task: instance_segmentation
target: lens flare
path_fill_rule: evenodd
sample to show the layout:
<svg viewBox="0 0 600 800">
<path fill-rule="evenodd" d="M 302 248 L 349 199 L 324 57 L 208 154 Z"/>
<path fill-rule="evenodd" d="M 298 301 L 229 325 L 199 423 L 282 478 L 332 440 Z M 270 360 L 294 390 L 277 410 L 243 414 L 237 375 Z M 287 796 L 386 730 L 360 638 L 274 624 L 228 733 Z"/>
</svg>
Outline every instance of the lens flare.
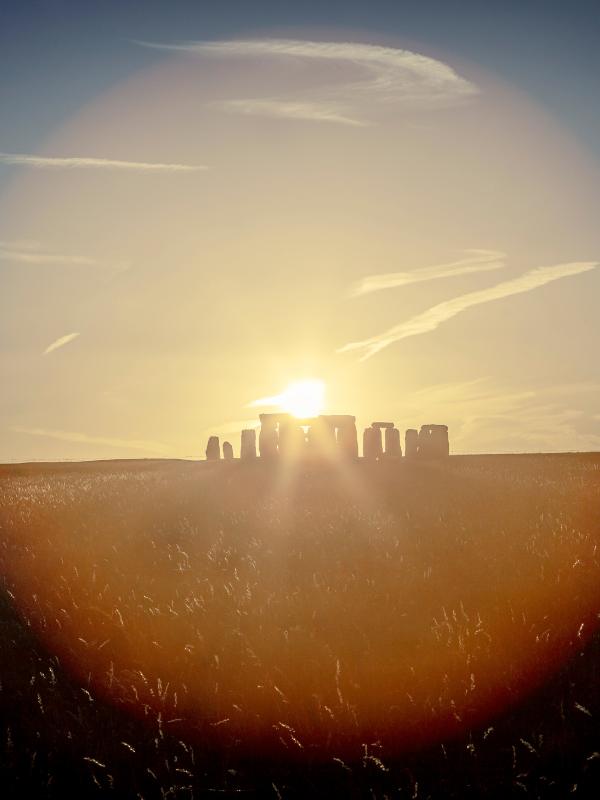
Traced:
<svg viewBox="0 0 600 800">
<path fill-rule="evenodd" d="M 314 379 L 308 379 L 291 383 L 279 396 L 279 404 L 283 410 L 299 418 L 316 416 L 323 411 L 325 400 L 325 385 L 323 381 Z"/>
</svg>

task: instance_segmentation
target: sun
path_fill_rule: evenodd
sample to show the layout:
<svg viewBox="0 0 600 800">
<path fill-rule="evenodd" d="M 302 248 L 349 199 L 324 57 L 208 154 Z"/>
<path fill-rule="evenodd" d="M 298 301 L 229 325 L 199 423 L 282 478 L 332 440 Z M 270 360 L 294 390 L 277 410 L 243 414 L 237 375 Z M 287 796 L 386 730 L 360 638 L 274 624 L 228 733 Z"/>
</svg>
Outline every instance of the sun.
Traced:
<svg viewBox="0 0 600 800">
<path fill-rule="evenodd" d="M 307 379 L 290 383 L 279 396 L 279 404 L 282 410 L 298 418 L 313 417 L 319 415 L 322 411 L 324 407 L 325 397 L 325 385 L 323 381 L 316 379 Z"/>
</svg>

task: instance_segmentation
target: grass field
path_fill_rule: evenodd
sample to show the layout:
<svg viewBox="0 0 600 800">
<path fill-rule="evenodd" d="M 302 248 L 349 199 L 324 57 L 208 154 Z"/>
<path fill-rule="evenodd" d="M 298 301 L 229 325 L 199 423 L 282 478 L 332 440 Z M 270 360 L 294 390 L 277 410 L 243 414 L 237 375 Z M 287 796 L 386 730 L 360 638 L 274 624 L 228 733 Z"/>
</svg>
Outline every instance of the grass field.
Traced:
<svg viewBox="0 0 600 800">
<path fill-rule="evenodd" d="M 284 797 L 592 797 L 600 781 L 600 454 L 452 457 L 443 464 L 396 462 L 282 470 L 260 463 L 124 462 L 0 467 L 0 654 L 0 788 L 5 796 L 119 796 L 148 798 L 229 796 Z"/>
</svg>

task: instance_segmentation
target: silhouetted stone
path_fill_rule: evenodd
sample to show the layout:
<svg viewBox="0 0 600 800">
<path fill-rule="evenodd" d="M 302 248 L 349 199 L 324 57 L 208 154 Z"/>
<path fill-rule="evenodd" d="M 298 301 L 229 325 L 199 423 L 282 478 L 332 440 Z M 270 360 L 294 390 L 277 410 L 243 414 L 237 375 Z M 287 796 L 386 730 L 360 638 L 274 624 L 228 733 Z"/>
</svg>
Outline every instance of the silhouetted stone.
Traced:
<svg viewBox="0 0 600 800">
<path fill-rule="evenodd" d="M 350 417 L 338 425 L 336 438 L 340 455 L 345 458 L 354 459 L 358 457 L 358 449 L 357 430 L 354 417 Z"/>
<path fill-rule="evenodd" d="M 337 446 L 335 434 L 335 426 L 333 426 L 326 416 L 320 416 L 314 419 L 307 432 L 307 452 L 314 458 L 326 459 L 329 460 L 335 458 L 337 454 Z"/>
<path fill-rule="evenodd" d="M 374 445 L 376 449 L 378 459 L 381 459 L 383 455 L 383 444 L 381 428 L 372 428 L 375 432 L 374 441 Z"/>
<path fill-rule="evenodd" d="M 419 448 L 419 435 L 417 429 L 407 429 L 405 435 L 405 458 L 415 458 L 418 456 Z"/>
<path fill-rule="evenodd" d="M 365 429 L 363 436 L 363 457 L 368 460 L 375 460 L 381 457 L 382 451 L 381 434 L 378 428 L 369 427 Z"/>
<path fill-rule="evenodd" d="M 394 423 L 392 422 L 386 422 L 376 421 L 371 424 L 371 427 L 379 429 L 390 429 L 394 428 Z"/>
<path fill-rule="evenodd" d="M 220 449 L 219 438 L 216 436 L 210 436 L 207 444 L 206 451 L 206 460 L 220 460 Z"/>
<path fill-rule="evenodd" d="M 437 428 L 438 432 L 439 450 L 442 457 L 449 457 L 449 443 L 448 426 L 444 425 L 438 425 Z"/>
<path fill-rule="evenodd" d="M 400 440 L 400 434 L 398 429 L 394 427 L 386 427 L 384 435 L 385 445 L 385 458 L 400 458 L 402 455 Z"/>
<path fill-rule="evenodd" d="M 425 459 L 434 459 L 447 457 L 449 453 L 448 426 L 444 425 L 428 424 L 421 427 L 419 434 L 419 457 Z"/>
<path fill-rule="evenodd" d="M 321 418 L 327 421 L 327 423 L 336 428 L 340 428 L 350 423 L 355 423 L 356 419 L 353 415 L 341 415 L 321 415 L 320 419 Z"/>
<path fill-rule="evenodd" d="M 253 429 L 244 429 L 241 433 L 241 443 L 240 456 L 241 460 L 246 460 L 255 459 L 257 454 L 256 449 L 256 431 Z"/>
<path fill-rule="evenodd" d="M 280 455 L 287 460 L 293 460 L 302 456 L 305 450 L 305 436 L 304 431 L 300 425 L 292 418 L 279 424 L 279 439 L 278 446 Z"/>
<path fill-rule="evenodd" d="M 318 448 L 318 435 L 314 429 L 314 424 L 308 427 L 306 434 L 306 449 L 307 453 L 313 454 Z"/>
<path fill-rule="evenodd" d="M 433 451 L 434 447 L 431 437 L 430 425 L 423 425 L 419 431 L 418 450 L 419 459 L 431 459 L 434 455 Z"/>
<path fill-rule="evenodd" d="M 231 444 L 226 440 L 223 444 L 223 457 L 225 460 L 229 460 L 233 459 L 233 448 Z"/>
<path fill-rule="evenodd" d="M 278 439 L 277 420 L 273 419 L 273 415 L 260 415 L 261 425 L 259 436 L 259 449 L 260 457 L 264 459 L 272 459 L 277 457 L 278 453 Z"/>
</svg>

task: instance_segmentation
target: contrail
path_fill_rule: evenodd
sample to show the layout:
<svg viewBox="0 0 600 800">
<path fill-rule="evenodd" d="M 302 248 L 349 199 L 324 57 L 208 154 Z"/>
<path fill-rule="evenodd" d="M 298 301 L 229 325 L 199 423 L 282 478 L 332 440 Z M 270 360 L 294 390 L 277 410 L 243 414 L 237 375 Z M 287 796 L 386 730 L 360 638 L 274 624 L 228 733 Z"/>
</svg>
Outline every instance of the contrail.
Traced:
<svg viewBox="0 0 600 800">
<path fill-rule="evenodd" d="M 115 273 L 122 272 L 130 268 L 130 263 L 126 261 L 117 262 L 107 261 L 82 255 L 72 255 L 49 252 L 41 249 L 41 245 L 24 242 L 8 242 L 0 240 L 0 261 L 30 265 L 78 267 L 78 266 L 95 267 Z"/>
<path fill-rule="evenodd" d="M 86 256 L 74 255 L 65 255 L 42 252 L 30 251 L 22 251 L 11 249 L 6 249 L 0 246 L 0 260 L 3 260 L 27 264 L 52 265 L 94 266 L 100 264 L 97 260 Z"/>
<path fill-rule="evenodd" d="M 506 254 L 499 251 L 473 249 L 466 252 L 472 255 L 457 261 L 423 268 L 411 271 L 379 274 L 366 276 L 352 286 L 349 292 L 350 298 L 381 290 L 427 281 L 466 274 L 489 271 L 504 268 Z"/>
<path fill-rule="evenodd" d="M 140 162 L 88 157 L 44 157 L 31 154 L 15 154 L 0 152 L 0 164 L 20 166 L 27 166 L 35 168 L 50 169 L 62 168 L 67 169 L 97 169 L 120 170 L 151 172 L 194 172 L 209 169 L 204 165 L 192 165 L 173 163 Z"/>
<path fill-rule="evenodd" d="M 389 329 L 383 333 L 361 341 L 349 343 L 337 350 L 337 352 L 362 351 L 361 361 L 369 358 L 394 342 L 434 330 L 441 324 L 471 307 L 517 294 L 527 292 L 551 282 L 595 269 L 600 262 L 573 262 L 534 269 L 516 278 L 500 283 L 495 286 L 463 295 L 438 304 L 402 323 Z"/>
<path fill-rule="evenodd" d="M 79 336 L 81 333 L 75 332 L 61 337 L 53 342 L 44 350 L 43 355 L 46 355 L 65 345 L 69 343 Z"/>
</svg>

